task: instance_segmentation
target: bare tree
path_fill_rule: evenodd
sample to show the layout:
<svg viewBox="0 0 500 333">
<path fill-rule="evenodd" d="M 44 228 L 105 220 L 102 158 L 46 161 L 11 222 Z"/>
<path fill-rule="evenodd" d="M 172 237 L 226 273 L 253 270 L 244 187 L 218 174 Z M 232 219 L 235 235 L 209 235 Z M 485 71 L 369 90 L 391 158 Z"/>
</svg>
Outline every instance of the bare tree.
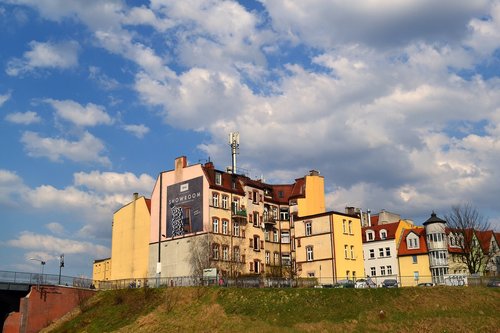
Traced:
<svg viewBox="0 0 500 333">
<path fill-rule="evenodd" d="M 189 262 L 191 266 L 191 271 L 194 276 L 203 277 L 203 270 L 210 267 L 210 257 L 211 251 L 210 236 L 209 234 L 206 234 L 193 237 L 189 255 Z"/>
<path fill-rule="evenodd" d="M 491 246 L 485 247 L 482 238 L 483 233 L 491 232 L 490 224 L 486 218 L 475 208 L 468 203 L 452 206 L 451 212 L 444 216 L 449 228 L 449 240 L 450 246 L 459 250 L 455 253 L 467 267 L 470 274 L 476 274 L 484 271 L 488 263 L 495 254 Z"/>
</svg>

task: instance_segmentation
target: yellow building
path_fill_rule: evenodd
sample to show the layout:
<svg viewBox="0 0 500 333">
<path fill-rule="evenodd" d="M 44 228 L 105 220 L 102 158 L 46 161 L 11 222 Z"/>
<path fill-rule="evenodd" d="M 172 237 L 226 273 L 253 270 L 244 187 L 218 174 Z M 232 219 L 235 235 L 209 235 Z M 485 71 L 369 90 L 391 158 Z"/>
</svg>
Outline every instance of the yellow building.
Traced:
<svg viewBox="0 0 500 333">
<path fill-rule="evenodd" d="M 403 231 L 398 250 L 399 278 L 402 287 L 415 286 L 421 283 L 432 283 L 432 276 L 429 264 L 429 258 L 426 240 L 425 228 L 415 228 Z"/>
<path fill-rule="evenodd" d="M 93 280 L 96 287 L 99 287 L 99 281 L 105 281 L 110 280 L 111 272 L 111 258 L 106 258 L 104 259 L 94 260 L 93 267 Z"/>
<path fill-rule="evenodd" d="M 334 283 L 339 280 L 348 279 L 355 280 L 364 275 L 364 266 L 362 245 L 361 222 L 359 216 L 335 212 L 327 212 L 321 214 L 299 217 L 294 220 L 295 242 L 295 256 L 298 277 L 305 278 L 316 278 L 320 284 Z"/>
<path fill-rule="evenodd" d="M 148 277 L 149 242 L 150 236 L 150 200 L 142 196 L 139 197 L 137 193 L 134 193 L 132 202 L 122 207 L 113 214 L 111 256 L 112 260 L 111 265 L 111 280 L 128 279 L 140 279 Z"/>
</svg>

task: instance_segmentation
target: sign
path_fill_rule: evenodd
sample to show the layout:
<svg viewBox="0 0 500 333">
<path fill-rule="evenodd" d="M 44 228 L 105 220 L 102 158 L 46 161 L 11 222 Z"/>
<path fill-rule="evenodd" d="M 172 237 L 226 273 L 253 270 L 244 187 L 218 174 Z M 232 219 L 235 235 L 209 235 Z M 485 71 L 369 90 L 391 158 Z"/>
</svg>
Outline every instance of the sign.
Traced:
<svg viewBox="0 0 500 333">
<path fill-rule="evenodd" d="M 167 233 L 167 237 L 181 236 L 190 233 L 201 231 L 203 230 L 203 177 L 198 177 L 193 179 L 172 185 L 167 187 Z"/>
</svg>

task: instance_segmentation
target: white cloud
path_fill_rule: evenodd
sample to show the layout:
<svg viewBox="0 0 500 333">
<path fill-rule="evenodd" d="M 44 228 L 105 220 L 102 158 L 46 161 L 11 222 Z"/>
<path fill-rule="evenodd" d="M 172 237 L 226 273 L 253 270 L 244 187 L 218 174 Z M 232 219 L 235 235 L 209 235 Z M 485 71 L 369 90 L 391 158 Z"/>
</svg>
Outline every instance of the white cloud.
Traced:
<svg viewBox="0 0 500 333">
<path fill-rule="evenodd" d="M 65 229 L 63 225 L 59 223 L 55 222 L 52 222 L 45 225 L 45 227 L 51 232 L 56 235 L 62 235 L 65 233 Z"/>
<path fill-rule="evenodd" d="M 78 57 L 79 45 L 77 42 L 73 41 L 57 43 L 49 42 L 44 43 L 42 42 L 32 41 L 29 45 L 32 50 L 25 52 L 22 58 L 15 58 L 10 60 L 7 65 L 6 73 L 11 76 L 15 76 L 30 72 L 40 68 L 46 68 L 51 69 L 55 68 L 66 69 L 76 66 L 78 63 Z"/>
<path fill-rule="evenodd" d="M 133 124 L 129 124 L 131 125 L 124 125 L 123 128 L 128 132 L 132 134 L 138 138 L 143 138 L 150 130 L 148 127 L 143 124 L 137 124 L 139 125 Z"/>
<path fill-rule="evenodd" d="M 490 14 L 488 19 L 481 19 L 475 18 L 470 21 L 469 26 L 471 33 L 466 43 L 469 46 L 473 47 L 478 54 L 485 56 L 489 55 L 500 47 L 500 1 L 493 1 L 491 4 Z"/>
<path fill-rule="evenodd" d="M 105 146 L 100 140 L 89 133 L 85 132 L 78 141 L 71 141 L 60 138 L 55 138 L 41 137 L 38 133 L 28 131 L 23 133 L 21 140 L 29 156 L 36 157 L 45 157 L 53 161 L 60 161 L 64 158 L 75 162 L 96 163 L 106 166 L 112 165 L 109 158 L 102 155 L 105 150 Z"/>
<path fill-rule="evenodd" d="M 22 203 L 20 202 L 22 198 L 22 193 L 27 189 L 23 182 L 22 178 L 18 176 L 15 172 L 8 170 L 0 169 L 0 206 L 15 207 L 21 207 Z"/>
<path fill-rule="evenodd" d="M 108 125 L 113 123 L 113 119 L 105 112 L 104 107 L 90 103 L 88 103 L 85 107 L 76 102 L 71 100 L 59 100 L 47 99 L 46 102 L 50 104 L 56 111 L 56 113 L 59 117 L 68 121 L 78 126 L 94 126 L 102 124 Z"/>
<path fill-rule="evenodd" d="M 74 174 L 74 184 L 77 186 L 83 186 L 91 190 L 101 193 L 118 193 L 126 195 L 132 195 L 133 192 L 144 193 L 148 195 L 152 190 L 155 180 L 150 176 L 146 174 L 142 174 L 138 177 L 131 173 L 125 173 L 105 172 L 93 171 L 89 173 L 80 172 Z"/>
<path fill-rule="evenodd" d="M 40 122 L 41 120 L 37 113 L 32 111 L 22 113 L 20 112 L 13 113 L 6 115 L 5 119 L 10 122 L 18 124 L 22 124 L 27 125 Z"/>
<path fill-rule="evenodd" d="M 5 102 L 9 100 L 11 96 L 11 92 L 8 92 L 5 94 L 0 95 L 0 107 L 2 107 Z"/>
<path fill-rule="evenodd" d="M 105 246 L 94 244 L 92 243 L 60 238 L 49 235 L 37 234 L 27 231 L 23 231 L 17 239 L 12 239 L 6 242 L 10 246 L 30 250 L 45 252 L 44 254 L 52 257 L 57 256 L 61 253 L 70 254 L 89 254 L 95 257 L 102 257 L 109 256 L 110 250 Z"/>
<path fill-rule="evenodd" d="M 112 90 L 118 88 L 120 84 L 119 83 L 116 79 L 110 78 L 107 74 L 103 73 L 101 69 L 95 66 L 90 66 L 89 69 L 89 78 L 97 82 L 100 87 L 106 90 Z"/>
</svg>

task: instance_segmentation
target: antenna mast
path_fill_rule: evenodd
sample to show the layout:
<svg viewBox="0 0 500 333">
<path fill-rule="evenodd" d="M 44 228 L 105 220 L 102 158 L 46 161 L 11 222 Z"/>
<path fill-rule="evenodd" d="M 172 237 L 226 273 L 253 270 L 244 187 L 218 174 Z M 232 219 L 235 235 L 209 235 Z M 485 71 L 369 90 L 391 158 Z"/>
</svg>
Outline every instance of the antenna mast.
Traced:
<svg viewBox="0 0 500 333">
<path fill-rule="evenodd" d="M 236 162 L 236 155 L 238 154 L 239 146 L 239 132 L 231 132 L 229 135 L 229 145 L 231 146 L 232 162 L 231 172 L 236 175 L 236 167 L 237 169 Z"/>
</svg>

